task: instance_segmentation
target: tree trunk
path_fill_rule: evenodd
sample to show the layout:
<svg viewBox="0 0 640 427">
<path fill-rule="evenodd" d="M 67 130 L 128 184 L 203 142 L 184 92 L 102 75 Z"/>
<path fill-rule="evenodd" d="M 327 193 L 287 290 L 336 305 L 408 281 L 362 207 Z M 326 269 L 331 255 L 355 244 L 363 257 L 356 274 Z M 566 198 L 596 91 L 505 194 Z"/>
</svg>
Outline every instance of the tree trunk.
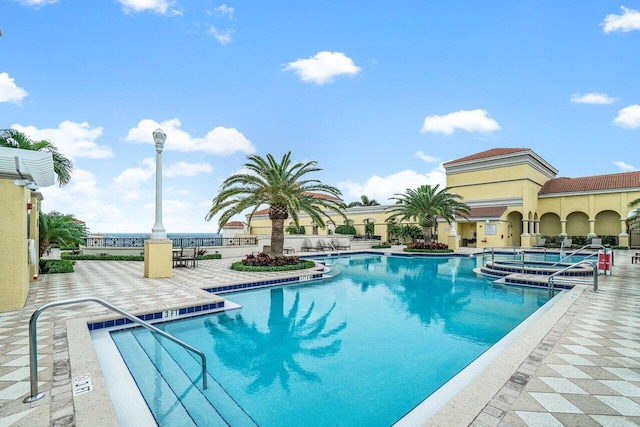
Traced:
<svg viewBox="0 0 640 427">
<path fill-rule="evenodd" d="M 284 218 L 277 218 L 272 220 L 271 246 L 271 254 L 275 256 L 283 256 L 284 238 Z"/>
</svg>

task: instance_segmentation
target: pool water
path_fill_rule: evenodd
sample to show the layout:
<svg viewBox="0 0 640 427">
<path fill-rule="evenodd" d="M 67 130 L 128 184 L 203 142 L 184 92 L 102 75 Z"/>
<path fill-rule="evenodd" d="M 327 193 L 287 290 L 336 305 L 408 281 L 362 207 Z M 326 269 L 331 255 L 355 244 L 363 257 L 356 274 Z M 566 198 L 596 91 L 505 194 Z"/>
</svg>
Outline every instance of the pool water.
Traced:
<svg viewBox="0 0 640 427">
<path fill-rule="evenodd" d="M 192 395 L 203 384 L 199 378 L 196 387 L 183 379 L 173 386 L 171 380 L 180 365 L 192 381 L 198 377 L 198 362 L 181 348 L 162 340 L 166 353 L 154 345 L 143 344 L 155 339 L 147 330 L 139 329 L 114 332 L 112 336 L 159 425 L 217 425 L 213 420 L 223 419 L 219 424 L 242 425 L 253 423 L 262 426 L 388 426 L 397 421 L 549 300 L 546 290 L 498 286 L 474 275 L 476 260 L 453 257 L 414 258 L 373 255 L 357 255 L 330 261 L 342 273 L 328 280 L 228 294 L 226 298 L 241 305 L 242 309 L 166 323 L 158 326 L 206 353 L 211 385 L 203 396 L 213 402 L 214 409 Z M 147 358 L 153 360 L 171 391 L 148 368 L 140 366 Z M 145 358 L 130 348 L 134 339 L 147 349 Z M 192 403 L 177 404 L 172 394 L 188 397 Z"/>
</svg>

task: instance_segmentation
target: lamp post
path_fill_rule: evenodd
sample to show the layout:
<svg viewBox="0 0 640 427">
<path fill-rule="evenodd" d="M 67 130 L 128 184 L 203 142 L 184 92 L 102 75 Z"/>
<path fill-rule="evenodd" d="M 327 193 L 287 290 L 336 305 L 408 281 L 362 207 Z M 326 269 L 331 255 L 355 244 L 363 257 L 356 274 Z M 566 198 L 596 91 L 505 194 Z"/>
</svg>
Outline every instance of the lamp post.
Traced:
<svg viewBox="0 0 640 427">
<path fill-rule="evenodd" d="M 156 153 L 156 198 L 155 217 L 155 221 L 150 238 L 151 240 L 162 239 L 166 239 L 167 237 L 162 221 L 162 152 L 166 138 L 166 134 L 159 128 L 153 132 L 153 138 L 155 143 Z"/>
</svg>

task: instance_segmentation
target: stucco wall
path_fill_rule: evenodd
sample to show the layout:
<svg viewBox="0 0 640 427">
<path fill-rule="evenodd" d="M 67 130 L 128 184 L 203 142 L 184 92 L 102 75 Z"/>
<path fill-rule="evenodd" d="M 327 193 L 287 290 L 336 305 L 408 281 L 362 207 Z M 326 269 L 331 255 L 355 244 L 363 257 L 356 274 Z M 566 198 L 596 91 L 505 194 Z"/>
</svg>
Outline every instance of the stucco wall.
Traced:
<svg viewBox="0 0 640 427">
<path fill-rule="evenodd" d="M 0 236 L 0 311 L 22 308 L 28 295 L 30 276 L 27 248 L 27 202 L 30 198 L 30 191 L 23 187 L 16 186 L 12 180 L 0 179 Z"/>
</svg>

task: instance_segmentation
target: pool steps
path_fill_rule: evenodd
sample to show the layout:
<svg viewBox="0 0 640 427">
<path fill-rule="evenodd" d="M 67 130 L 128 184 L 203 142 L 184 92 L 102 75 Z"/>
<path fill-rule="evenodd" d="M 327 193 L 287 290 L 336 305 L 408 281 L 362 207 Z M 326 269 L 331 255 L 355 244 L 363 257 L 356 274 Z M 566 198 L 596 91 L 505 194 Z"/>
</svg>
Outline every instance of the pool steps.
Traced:
<svg viewBox="0 0 640 427">
<path fill-rule="evenodd" d="M 145 378 L 137 384 L 147 402 L 154 402 L 162 398 L 163 407 L 171 409 L 163 414 L 158 414 L 159 408 L 150 408 L 156 418 L 164 425 L 198 425 L 217 426 L 240 425 L 247 426 L 256 425 L 253 421 L 212 377 L 208 377 L 209 386 L 208 390 L 202 390 L 193 384 L 194 380 L 199 381 L 200 372 L 197 361 L 180 347 L 162 338 L 140 329 L 134 329 L 114 335 L 115 343 L 127 343 L 118 347 L 135 378 Z M 186 410 L 181 402 L 186 402 L 191 411 Z M 156 393 L 158 389 L 162 390 L 161 394 Z M 141 353 L 148 357 L 140 357 Z M 177 419 L 178 423 L 172 421 Z"/>
</svg>

